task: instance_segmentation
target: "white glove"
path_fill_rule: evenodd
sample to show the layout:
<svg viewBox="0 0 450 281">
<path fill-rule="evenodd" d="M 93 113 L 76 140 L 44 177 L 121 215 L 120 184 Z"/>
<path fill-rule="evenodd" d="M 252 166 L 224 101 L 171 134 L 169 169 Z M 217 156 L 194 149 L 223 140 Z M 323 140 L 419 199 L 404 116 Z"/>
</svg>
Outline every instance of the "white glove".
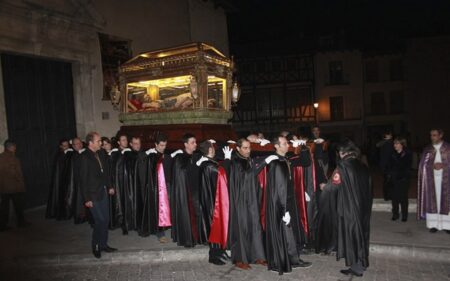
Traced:
<svg viewBox="0 0 450 281">
<path fill-rule="evenodd" d="M 306 140 L 297 140 L 297 142 L 298 142 L 300 146 L 306 145 Z"/>
<path fill-rule="evenodd" d="M 153 153 L 157 153 L 156 149 L 155 148 L 152 148 L 148 149 L 145 153 L 148 155 Z"/>
<path fill-rule="evenodd" d="M 229 159 L 230 161 L 231 157 L 231 156 L 233 149 L 230 149 L 229 146 L 227 146 L 222 149 L 222 150 L 224 154 L 224 158 L 227 159 Z"/>
<path fill-rule="evenodd" d="M 171 157 L 174 158 L 177 154 L 182 153 L 184 152 L 180 149 L 176 151 L 171 154 Z"/>
<path fill-rule="evenodd" d="M 217 142 L 213 139 L 209 139 L 208 141 L 212 143 L 213 144 L 214 144 Z"/>
<path fill-rule="evenodd" d="M 236 142 L 232 140 L 228 140 L 227 143 L 230 144 L 236 144 Z"/>
<path fill-rule="evenodd" d="M 272 161 L 280 158 L 276 155 L 271 155 L 269 156 L 265 159 L 266 164 L 267 163 L 268 164 Z"/>
<path fill-rule="evenodd" d="M 270 141 L 266 139 L 261 139 L 259 143 L 260 143 L 261 146 L 264 146 L 270 143 Z"/>
<path fill-rule="evenodd" d="M 200 166 L 202 162 L 203 163 L 205 161 L 209 160 L 208 159 L 207 157 L 202 156 L 196 163 L 197 166 Z"/>
<path fill-rule="evenodd" d="M 306 191 L 305 194 L 305 198 L 306 202 L 310 202 L 311 201 L 310 197 Z"/>
<path fill-rule="evenodd" d="M 319 144 L 323 143 L 324 141 L 324 139 L 320 138 L 317 139 L 316 140 L 315 138 L 314 143 Z"/>
<path fill-rule="evenodd" d="M 287 226 L 290 222 L 291 218 L 289 212 L 286 212 L 282 219 L 285 223 Z"/>
<path fill-rule="evenodd" d="M 293 145 L 294 149 L 295 148 L 299 146 L 299 141 L 297 140 L 290 140 L 290 141 Z"/>
</svg>

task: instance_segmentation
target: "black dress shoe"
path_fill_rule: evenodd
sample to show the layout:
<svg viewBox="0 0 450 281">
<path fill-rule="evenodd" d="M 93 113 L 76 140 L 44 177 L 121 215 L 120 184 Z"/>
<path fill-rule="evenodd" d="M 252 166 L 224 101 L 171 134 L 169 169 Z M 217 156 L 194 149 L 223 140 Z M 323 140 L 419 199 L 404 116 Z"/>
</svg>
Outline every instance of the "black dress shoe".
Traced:
<svg viewBox="0 0 450 281">
<path fill-rule="evenodd" d="M 301 259 L 299 259 L 299 263 L 291 266 L 294 268 L 308 268 L 312 266 L 312 263 L 310 262 L 304 261 Z"/>
<path fill-rule="evenodd" d="M 446 230 L 446 233 L 449 234 L 450 234 L 450 230 Z"/>
<path fill-rule="evenodd" d="M 351 268 L 347 269 L 340 270 L 341 273 L 345 275 L 351 275 L 359 277 L 362 277 L 363 275 L 364 274 L 354 272 Z"/>
<path fill-rule="evenodd" d="M 117 248 L 113 248 L 107 245 L 106 248 L 105 248 L 102 250 L 108 253 L 116 252 L 118 250 Z"/>
<path fill-rule="evenodd" d="M 94 246 L 93 246 L 92 250 L 94 257 L 99 258 L 97 259 L 101 258 L 101 251 L 99 246 L 98 244 Z"/>
<path fill-rule="evenodd" d="M 394 215 L 396 214 L 393 215 L 391 220 L 394 221 L 396 221 L 399 217 L 399 215 Z"/>
<path fill-rule="evenodd" d="M 225 262 L 219 258 L 215 257 L 209 257 L 209 263 L 211 263 L 217 265 L 224 265 L 227 263 Z"/>
<path fill-rule="evenodd" d="M 407 220 L 407 218 L 403 217 L 401 221 L 404 222 L 408 221 Z"/>
<path fill-rule="evenodd" d="M 436 228 L 432 228 L 428 231 L 431 233 L 436 233 L 438 230 Z"/>
</svg>

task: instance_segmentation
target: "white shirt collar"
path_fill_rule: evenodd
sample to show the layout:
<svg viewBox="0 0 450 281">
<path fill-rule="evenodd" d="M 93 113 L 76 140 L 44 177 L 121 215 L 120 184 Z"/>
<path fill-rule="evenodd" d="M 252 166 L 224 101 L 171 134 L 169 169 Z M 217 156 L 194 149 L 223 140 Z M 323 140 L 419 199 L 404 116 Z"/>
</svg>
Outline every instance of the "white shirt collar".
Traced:
<svg viewBox="0 0 450 281">
<path fill-rule="evenodd" d="M 114 152 L 117 152 L 119 150 L 116 148 L 114 148 L 107 154 L 110 155 Z"/>
</svg>

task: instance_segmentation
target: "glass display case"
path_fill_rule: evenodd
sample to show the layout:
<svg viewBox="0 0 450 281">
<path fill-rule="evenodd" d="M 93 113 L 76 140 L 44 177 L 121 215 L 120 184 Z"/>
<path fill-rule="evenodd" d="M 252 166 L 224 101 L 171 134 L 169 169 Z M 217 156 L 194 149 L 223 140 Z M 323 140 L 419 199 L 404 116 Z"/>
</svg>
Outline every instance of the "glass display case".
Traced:
<svg viewBox="0 0 450 281">
<path fill-rule="evenodd" d="M 120 88 L 122 104 L 121 109 L 121 121 L 132 126 L 138 120 L 139 125 L 148 124 L 211 123 L 224 124 L 230 117 L 232 86 L 232 77 L 233 65 L 232 61 L 212 46 L 202 43 L 193 43 L 185 45 L 141 54 L 120 66 Z"/>
</svg>

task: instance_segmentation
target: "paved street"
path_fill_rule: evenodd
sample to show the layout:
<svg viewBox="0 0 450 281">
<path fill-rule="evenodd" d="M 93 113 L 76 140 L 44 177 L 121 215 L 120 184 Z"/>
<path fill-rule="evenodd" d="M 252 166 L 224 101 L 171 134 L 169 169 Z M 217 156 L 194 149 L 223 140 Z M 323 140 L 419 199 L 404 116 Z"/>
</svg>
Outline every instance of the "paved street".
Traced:
<svg viewBox="0 0 450 281">
<path fill-rule="evenodd" d="M 8 273 L 3 272 L 0 280 L 5 281 L 15 280 L 32 281 L 82 280 L 91 281 L 98 280 L 119 281 L 128 280 L 132 281 L 145 280 L 164 280 L 169 281 L 186 280 L 206 280 L 210 281 L 219 280 L 243 280 L 248 281 L 253 280 L 257 281 L 272 280 L 353 280 L 338 272 L 343 266 L 343 262 L 336 262 L 333 256 L 312 255 L 303 257 L 313 263 L 313 267 L 306 269 L 296 269 L 291 273 L 280 276 L 276 273 L 267 271 L 266 267 L 254 266 L 252 270 L 244 271 L 229 265 L 221 266 L 210 265 L 205 258 L 193 261 L 185 261 L 154 263 L 125 263 L 115 264 L 107 261 L 103 264 L 67 266 L 51 266 L 28 268 L 25 265 L 21 271 L 12 270 Z M 432 281 L 450 280 L 450 262 L 427 262 L 420 260 L 387 257 L 381 255 L 371 255 L 371 265 L 363 278 L 353 277 L 354 280 L 393 281 L 434 280 Z"/>
<path fill-rule="evenodd" d="M 314 263 L 310 269 L 295 269 L 292 273 L 281 276 L 261 266 L 255 266 L 249 271 L 243 271 L 230 265 L 219 267 L 207 263 L 207 247 L 201 245 L 191 249 L 177 247 L 174 243 L 160 244 L 154 236 L 143 238 L 132 232 L 125 237 L 119 230 L 110 232 L 110 245 L 119 248 L 119 252 L 111 254 L 104 254 L 101 260 L 94 259 L 90 252 L 89 243 L 91 228 L 86 224 L 74 226 L 72 221 L 57 221 L 44 219 L 44 209 L 39 209 L 25 214 L 33 224 L 30 228 L 14 228 L 9 231 L 0 233 L 0 281 L 17 281 L 97 280 L 225 280 L 263 281 L 268 280 L 352 280 L 338 272 L 345 266 L 343 261 L 337 262 L 333 256 L 310 255 L 303 258 Z M 371 265 L 363 278 L 353 278 L 357 280 L 430 280 L 435 281 L 450 280 L 450 235 L 442 231 L 431 235 L 422 221 L 416 221 L 412 212 L 407 223 L 390 221 L 390 212 L 374 212 L 371 221 Z"/>
</svg>

